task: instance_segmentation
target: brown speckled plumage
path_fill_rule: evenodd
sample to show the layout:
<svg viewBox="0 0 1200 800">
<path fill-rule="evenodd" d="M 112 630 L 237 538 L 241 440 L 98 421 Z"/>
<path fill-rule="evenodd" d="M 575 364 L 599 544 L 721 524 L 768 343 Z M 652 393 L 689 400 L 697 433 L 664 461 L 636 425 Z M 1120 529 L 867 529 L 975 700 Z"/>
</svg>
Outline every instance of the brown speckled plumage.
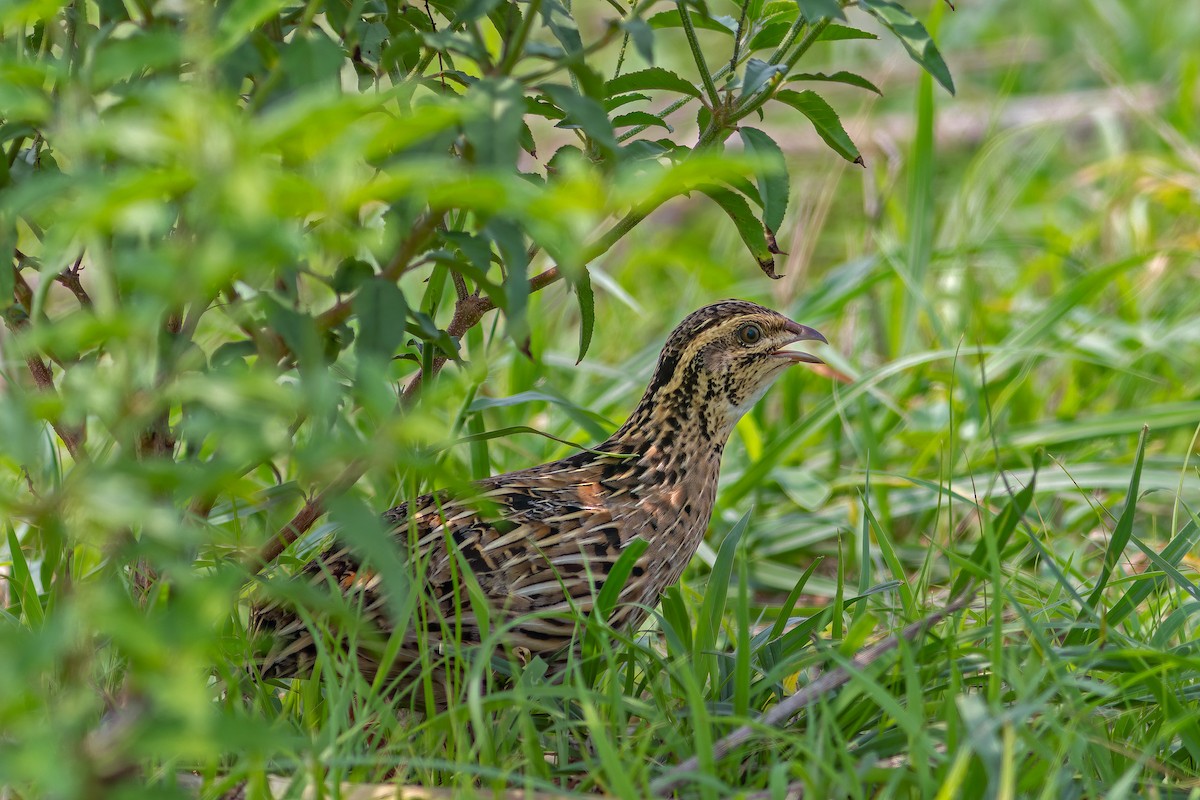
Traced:
<svg viewBox="0 0 1200 800">
<path fill-rule="evenodd" d="M 664 589 L 676 582 L 705 534 L 713 507 L 722 451 L 735 424 L 789 364 L 818 359 L 782 348 L 803 340 L 825 341 L 820 334 L 754 303 L 732 300 L 705 307 L 687 317 L 668 338 L 647 390 L 624 426 L 594 450 L 628 457 L 581 452 L 567 458 L 480 481 L 475 496 L 425 495 L 384 514 L 402 553 L 416 552 L 427 594 L 443 619 L 408 624 L 391 672 L 398 675 L 419 658 L 418 638 L 436 652 L 443 633 L 461 626 L 461 642 L 479 642 L 478 624 L 457 570 L 468 568 L 491 608 L 491 624 L 518 619 L 505 641 L 512 649 L 559 663 L 575 629 L 571 606 L 586 613 L 623 548 L 637 535 L 649 543 L 622 592 L 609 622 L 620 629 L 637 626 Z M 311 635 L 292 609 L 276 604 L 254 609 L 255 627 L 274 634 L 274 646 L 261 665 L 264 676 L 289 677 L 309 670 L 316 654 Z M 305 570 L 315 582 L 332 578 L 346 595 L 354 595 L 385 635 L 392 628 L 375 574 L 362 570 L 350 549 L 336 546 L 319 555 Z M 374 673 L 373 656 L 359 653 L 367 677 Z"/>
</svg>

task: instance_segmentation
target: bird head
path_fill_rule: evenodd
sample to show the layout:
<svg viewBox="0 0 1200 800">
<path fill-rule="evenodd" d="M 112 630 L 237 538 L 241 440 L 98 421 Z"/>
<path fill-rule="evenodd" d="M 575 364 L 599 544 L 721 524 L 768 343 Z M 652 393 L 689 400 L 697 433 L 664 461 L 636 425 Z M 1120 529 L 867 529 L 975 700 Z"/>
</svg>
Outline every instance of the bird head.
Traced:
<svg viewBox="0 0 1200 800">
<path fill-rule="evenodd" d="M 797 363 L 822 363 L 819 358 L 792 347 L 807 340 L 828 343 L 824 336 L 812 328 L 799 324 L 776 312 L 753 303 L 737 300 L 727 300 L 703 308 L 687 316 L 668 337 L 642 404 L 645 410 L 675 416 L 690 415 L 713 437 L 726 436 L 740 417 L 752 406 L 787 367 Z"/>
</svg>

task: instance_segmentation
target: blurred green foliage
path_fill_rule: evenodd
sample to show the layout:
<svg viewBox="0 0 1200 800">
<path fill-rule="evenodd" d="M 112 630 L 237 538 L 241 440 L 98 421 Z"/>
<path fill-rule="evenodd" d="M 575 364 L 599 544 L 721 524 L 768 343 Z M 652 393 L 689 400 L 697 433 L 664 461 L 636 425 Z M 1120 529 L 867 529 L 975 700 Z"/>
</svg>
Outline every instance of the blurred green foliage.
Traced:
<svg viewBox="0 0 1200 800">
<path fill-rule="evenodd" d="M 648 794 L 663 765 L 701 755 L 697 794 L 803 789 L 812 796 L 1083 796 L 1158 791 L 1195 781 L 1200 765 L 1197 707 L 1194 434 L 1200 422 L 1196 74 L 1197 9 L 1131 2 L 1049 3 L 1037 15 L 1006 2 L 961 9 L 905 4 L 936 31 L 945 59 L 917 20 L 888 0 L 682 3 L 444 2 L 9 2 L 0 6 L 0 248 L 14 259 L 0 274 L 4 358 L 0 375 L 0 791 L 26 798 L 184 794 L 190 770 L 207 797 L 245 780 L 251 796 L 268 792 L 268 774 L 296 775 L 294 787 L 383 778 L 488 791 L 510 787 Z M 712 547 L 661 607 L 661 639 L 587 631 L 601 667 L 560 688 L 529 680 L 429 721 L 406 720 L 336 652 L 316 677 L 281 688 L 256 684 L 244 673 L 247 563 L 290 527 L 305 537 L 277 560 L 286 572 L 341 521 L 423 491 L 564 455 L 561 441 L 504 430 L 530 426 L 571 442 L 596 442 L 633 403 L 665 332 L 690 309 L 727 295 L 754 297 L 828 333 L 845 383 L 792 374 L 741 424 L 727 455 Z M 775 698 L 936 602 L 967 575 L 986 584 L 985 601 L 937 638 L 913 646 L 737 759 L 709 764 L 707 746 Z M 1048 455 L 1016 530 L 1000 512 L 1029 480 L 1036 449 Z M 978 132 L 947 141 L 938 119 L 975 107 Z M 1072 120 L 1050 115 L 1077 94 L 1108 89 Z M 1053 101 L 1013 126 L 1003 116 L 1035 92 Z M 345 489 L 350 499 L 326 522 L 320 508 Z"/>
</svg>

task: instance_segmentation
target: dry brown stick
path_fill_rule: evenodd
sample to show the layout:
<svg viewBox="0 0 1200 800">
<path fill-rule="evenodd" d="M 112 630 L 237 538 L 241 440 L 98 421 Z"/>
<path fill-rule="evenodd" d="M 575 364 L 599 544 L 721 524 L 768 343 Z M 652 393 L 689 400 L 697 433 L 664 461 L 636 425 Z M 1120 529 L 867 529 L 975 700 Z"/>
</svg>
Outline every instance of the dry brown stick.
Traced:
<svg viewBox="0 0 1200 800">
<path fill-rule="evenodd" d="M 715 743 L 712 748 L 713 761 L 719 761 L 753 736 L 755 729 L 782 727 L 806 707 L 848 682 L 854 673 L 866 668 L 897 647 L 901 640 L 911 642 L 922 636 L 926 631 L 941 620 L 965 607 L 975 596 L 975 587 L 969 587 L 948 605 L 907 626 L 900 631 L 860 651 L 851 661 L 849 666 L 838 667 L 825 672 L 809 684 L 758 717 L 754 723 L 741 726 Z M 693 756 L 665 773 L 651 783 L 651 790 L 658 796 L 665 796 L 687 780 L 699 765 L 699 757 Z"/>
</svg>

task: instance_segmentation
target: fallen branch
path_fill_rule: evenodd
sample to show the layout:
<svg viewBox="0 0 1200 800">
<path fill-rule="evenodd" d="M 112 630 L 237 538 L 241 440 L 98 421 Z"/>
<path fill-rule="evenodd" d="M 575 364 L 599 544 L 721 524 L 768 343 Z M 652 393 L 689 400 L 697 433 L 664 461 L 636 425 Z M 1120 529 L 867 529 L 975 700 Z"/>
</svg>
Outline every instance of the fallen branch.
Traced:
<svg viewBox="0 0 1200 800">
<path fill-rule="evenodd" d="M 851 661 L 849 666 L 831 669 L 794 694 L 758 717 L 753 723 L 741 726 L 715 743 L 712 748 L 712 758 L 714 762 L 723 758 L 752 737 L 756 729 L 783 727 L 802 710 L 848 682 L 854 673 L 866 668 L 897 647 L 901 640 L 911 642 L 923 636 L 926 631 L 946 617 L 964 608 L 974 598 L 974 587 L 969 587 L 946 606 L 907 626 L 898 633 L 888 637 L 862 650 Z M 658 796 L 665 796 L 687 781 L 699 766 L 699 757 L 693 756 L 668 771 L 651 783 L 651 790 Z"/>
</svg>

